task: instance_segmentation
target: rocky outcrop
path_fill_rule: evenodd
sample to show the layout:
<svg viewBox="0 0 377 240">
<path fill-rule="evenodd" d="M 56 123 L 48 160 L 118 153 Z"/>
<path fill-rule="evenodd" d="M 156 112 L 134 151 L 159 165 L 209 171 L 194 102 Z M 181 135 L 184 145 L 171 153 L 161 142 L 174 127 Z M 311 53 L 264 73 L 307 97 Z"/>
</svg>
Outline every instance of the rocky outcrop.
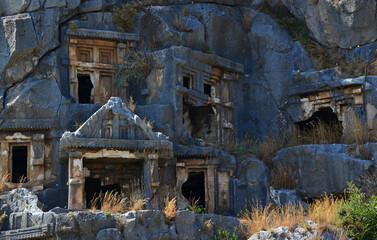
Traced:
<svg viewBox="0 0 377 240">
<path fill-rule="evenodd" d="M 248 240 L 287 240 L 285 239 L 292 240 L 309 240 L 318 238 L 324 240 L 335 240 L 340 238 L 337 234 L 337 229 L 333 228 L 334 231 L 318 231 L 317 226 L 314 222 L 309 220 L 303 226 L 299 226 L 293 229 L 286 226 L 279 227 L 275 229 L 264 230 L 259 232 L 252 235 Z M 348 240 L 350 238 L 345 238 Z"/>
<path fill-rule="evenodd" d="M 53 118 L 57 116 L 58 111 L 62 98 L 59 87 L 54 79 L 38 79 L 34 77 L 31 77 L 20 84 L 16 85 L 8 90 L 4 102 L 4 108 L 0 115 L 3 118 L 24 118 L 28 119 L 33 118 Z"/>
<path fill-rule="evenodd" d="M 358 177 L 364 174 L 373 166 L 373 161 L 357 158 L 347 151 L 349 145 L 333 144 L 330 145 L 305 145 L 285 148 L 277 152 L 273 160 L 275 165 L 281 164 L 284 166 L 289 166 L 294 173 L 294 178 L 297 184 L 296 188 L 302 196 L 310 198 L 322 196 L 326 193 L 343 193 L 344 189 L 347 188 L 347 182 L 358 180 Z"/>
<path fill-rule="evenodd" d="M 304 19 L 314 38 L 320 43 L 329 47 L 351 48 L 370 43 L 375 41 L 377 37 L 376 0 L 360 0 L 338 1 L 327 0 L 321 1 L 313 1 L 299 0 L 287 1 L 283 0 L 278 2 L 280 2 L 286 6 L 296 17 Z"/>
<path fill-rule="evenodd" d="M 249 201 L 256 201 L 263 205 L 267 204 L 269 200 L 269 193 L 268 189 L 269 183 L 269 170 L 267 166 L 260 160 L 254 157 L 249 156 L 239 156 L 236 158 L 237 164 L 237 168 L 235 174 L 235 178 L 231 180 L 234 187 L 235 194 L 234 203 L 235 212 L 237 213 L 245 209 L 246 206 L 252 202 Z"/>
</svg>

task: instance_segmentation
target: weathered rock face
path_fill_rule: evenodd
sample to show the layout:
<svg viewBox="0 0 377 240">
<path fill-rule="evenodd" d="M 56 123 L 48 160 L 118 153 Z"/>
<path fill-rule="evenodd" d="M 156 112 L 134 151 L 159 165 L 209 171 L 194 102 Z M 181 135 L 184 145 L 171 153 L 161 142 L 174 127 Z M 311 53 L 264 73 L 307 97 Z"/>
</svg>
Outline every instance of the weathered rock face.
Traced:
<svg viewBox="0 0 377 240">
<path fill-rule="evenodd" d="M 235 192 L 234 197 L 234 204 L 235 212 L 237 213 L 245 209 L 246 206 L 252 202 L 249 201 L 256 201 L 263 205 L 268 204 L 269 194 L 268 188 L 269 184 L 269 170 L 265 164 L 260 160 L 254 157 L 237 156 L 237 168 L 235 174 L 236 178 L 232 180 L 233 187 Z"/>
<path fill-rule="evenodd" d="M 3 206 L 7 206 L 7 214 L 9 217 L 10 213 L 22 212 L 28 212 L 37 214 L 38 213 L 42 213 L 42 205 L 39 201 L 37 196 L 28 190 L 24 188 L 18 188 L 20 189 L 15 189 L 6 194 L 1 195 L 1 205 Z"/>
<path fill-rule="evenodd" d="M 278 23 L 269 16 L 265 14 L 257 12 L 250 12 L 253 19 L 248 37 L 250 41 L 251 47 L 253 53 L 245 65 L 245 74 L 243 80 L 239 82 L 238 90 L 241 94 L 236 105 L 243 106 L 249 106 L 238 110 L 238 130 L 242 132 L 250 131 L 254 137 L 259 137 L 277 131 L 282 127 L 287 125 L 289 121 L 282 107 L 286 100 L 285 91 L 289 88 L 291 79 L 293 78 L 293 72 L 304 69 L 308 70 L 313 68 L 313 64 L 301 44 L 292 40 L 286 31 L 282 30 Z"/>
<path fill-rule="evenodd" d="M 58 86 L 55 80 L 47 79 L 37 79 L 32 77 L 8 90 L 7 95 L 4 101 L 5 107 L 0 116 L 4 118 L 52 118 L 57 116 L 62 97 Z"/>
<path fill-rule="evenodd" d="M 254 234 L 248 240 L 255 240 L 259 239 L 268 240 L 283 240 L 287 239 L 298 240 L 309 240 L 318 237 L 324 240 L 335 240 L 339 238 L 335 232 L 322 231 L 318 232 L 317 226 L 314 222 L 310 220 L 306 222 L 305 226 L 299 226 L 292 230 L 285 226 L 279 227 L 275 229 L 264 230 Z M 348 240 L 350 238 L 345 238 Z M 320 234 L 320 236 L 317 235 Z"/>
<path fill-rule="evenodd" d="M 376 0 L 359 0 L 341 1 L 335 2 L 330 0 L 320 1 L 307 1 L 303 0 L 285 1 L 284 0 L 280 2 L 288 7 L 291 12 L 296 16 L 305 20 L 308 27 L 317 41 L 325 45 L 330 47 L 351 48 L 373 42 L 377 37 Z"/>
<path fill-rule="evenodd" d="M 8 214 L 7 222 L 3 230 L 0 234 L 0 238 L 11 237 L 15 234 L 19 234 L 16 230 L 23 229 L 23 234 L 35 234 L 32 236 L 47 237 L 56 237 L 59 239 L 96 239 L 100 240 L 105 239 L 199 239 L 213 239 L 220 227 L 231 232 L 237 227 L 236 233 L 240 236 L 241 230 L 240 225 L 240 221 L 236 218 L 211 214 L 198 214 L 194 212 L 186 211 L 177 211 L 174 220 L 167 220 L 161 211 L 152 211 L 148 210 L 134 211 L 119 215 L 115 215 L 110 213 L 96 212 L 79 212 L 69 211 L 62 209 L 54 209 L 48 212 L 42 212 L 39 207 L 37 196 L 25 189 L 16 189 L 2 195 L 1 202 L 2 206 L 7 206 Z"/>
<path fill-rule="evenodd" d="M 354 181 L 360 176 L 366 173 L 367 170 L 374 165 L 372 161 L 360 159 L 353 156 L 347 152 L 348 145 L 334 144 L 329 145 L 306 145 L 286 148 L 277 152 L 275 157 L 273 160 L 276 165 L 280 163 L 284 166 L 290 166 L 294 173 L 294 177 L 297 181 L 297 189 L 301 195 L 309 198 L 322 196 L 325 193 L 343 193 L 344 189 L 347 188 L 347 182 Z"/>
</svg>

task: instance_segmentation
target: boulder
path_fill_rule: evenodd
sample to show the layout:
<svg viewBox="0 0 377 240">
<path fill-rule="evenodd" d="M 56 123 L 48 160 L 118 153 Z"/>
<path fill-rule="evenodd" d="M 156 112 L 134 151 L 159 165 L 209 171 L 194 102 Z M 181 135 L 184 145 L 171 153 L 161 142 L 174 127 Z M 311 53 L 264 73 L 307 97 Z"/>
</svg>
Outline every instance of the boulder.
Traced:
<svg viewBox="0 0 377 240">
<path fill-rule="evenodd" d="M 302 202 L 300 198 L 297 195 L 296 190 L 284 189 L 275 189 L 272 187 L 270 187 L 270 197 L 273 202 L 277 205 L 280 206 L 290 204 L 297 204 L 301 203 L 303 205 L 307 205 L 306 203 Z"/>
<path fill-rule="evenodd" d="M 306 71 L 315 69 L 312 62 L 303 46 L 297 41 L 293 41 L 287 31 L 283 30 L 279 24 L 272 18 L 268 15 L 254 10 L 245 9 L 245 14 L 251 15 L 252 19 L 248 35 L 249 42 L 248 47 L 252 53 L 247 58 L 244 63 L 245 69 L 245 73 L 239 80 L 235 89 L 237 96 L 235 99 L 235 108 L 237 125 L 236 128 L 241 135 L 250 132 L 257 139 L 269 134 L 274 131 L 279 131 L 288 125 L 289 118 L 282 107 L 287 101 L 286 91 L 289 87 L 295 71 Z"/>
<path fill-rule="evenodd" d="M 0 9 L 2 10 L 2 14 L 8 16 L 6 15 L 11 15 L 25 12 L 29 6 L 31 1 L 32 0 L 4 0 L 0 1 Z"/>
<path fill-rule="evenodd" d="M 104 229 L 100 231 L 99 231 L 96 237 L 96 240 L 106 240 L 110 239 L 117 240 L 121 240 L 123 239 L 122 234 L 117 228 L 106 228 L 108 229 Z"/>
<path fill-rule="evenodd" d="M 19 188 L 8 192 L 6 192 L 2 194 L 0 199 L 1 205 L 8 205 L 8 208 L 7 215 L 10 216 L 10 213 L 25 212 L 36 214 L 42 213 L 41 207 L 42 209 L 43 205 L 39 202 L 38 198 L 35 194 L 24 188 Z"/>
<path fill-rule="evenodd" d="M 267 166 L 260 160 L 254 157 L 248 156 L 237 156 L 236 160 L 237 160 L 235 176 L 231 181 L 234 188 L 233 196 L 234 206 L 233 212 L 236 214 L 245 209 L 248 204 L 254 201 L 264 205 L 268 203 L 269 195 L 268 191 L 269 181 L 268 177 L 269 175 L 269 170 Z"/>
<path fill-rule="evenodd" d="M 5 106 L 3 110 L 0 114 L 0 118 L 51 118 L 56 117 L 62 98 L 59 87 L 55 81 L 50 79 L 36 79 L 35 77 L 31 77 L 23 82 L 9 89 L 5 99 Z"/>
<path fill-rule="evenodd" d="M 4 70 L 1 67 L 7 67 L 6 76 L 6 84 L 13 84 L 21 80 L 34 69 L 38 62 L 36 56 L 38 45 L 38 41 L 31 16 L 30 14 L 20 14 L 22 15 L 2 18 L 2 21 L 4 29 L 4 39 L 5 40 L 0 40 L 0 44 L 5 48 L 0 50 L 3 53 L 0 55 L 5 57 L 0 61 L 0 72 Z"/>
<path fill-rule="evenodd" d="M 345 188 L 347 188 L 347 182 L 358 180 L 358 177 L 366 173 L 373 165 L 372 161 L 356 158 L 347 152 L 348 145 L 336 144 L 330 144 L 328 145 L 305 145 L 285 148 L 277 152 L 273 160 L 275 166 L 279 164 L 292 168 L 297 185 L 296 190 L 303 196 L 310 198 L 322 196 L 326 193 L 343 193 Z"/>
<path fill-rule="evenodd" d="M 62 14 L 59 8 L 48 8 L 50 9 L 45 9 L 38 11 L 30 13 L 33 19 L 34 27 L 38 40 L 38 53 L 37 51 L 38 58 L 42 57 L 43 55 L 59 46 L 60 42 L 59 41 L 59 24 L 61 20 L 63 20 L 61 16 Z"/>
<path fill-rule="evenodd" d="M 377 36 L 376 0 L 360 0 L 338 1 L 336 4 L 333 0 L 315 1 L 298 0 L 286 1 L 281 1 L 277 1 L 283 4 L 297 17 L 304 19 L 314 38 L 320 43 L 329 47 L 351 48 L 370 43 L 376 40 Z"/>
</svg>

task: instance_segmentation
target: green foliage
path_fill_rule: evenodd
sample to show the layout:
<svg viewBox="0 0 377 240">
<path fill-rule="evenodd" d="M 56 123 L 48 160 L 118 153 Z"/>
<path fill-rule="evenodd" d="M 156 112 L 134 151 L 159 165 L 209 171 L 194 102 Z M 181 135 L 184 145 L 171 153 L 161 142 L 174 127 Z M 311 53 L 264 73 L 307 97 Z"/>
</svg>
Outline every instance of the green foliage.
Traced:
<svg viewBox="0 0 377 240">
<path fill-rule="evenodd" d="M 181 12 L 183 16 L 187 16 L 191 13 L 189 13 L 189 9 L 187 7 L 183 7 Z"/>
<path fill-rule="evenodd" d="M 190 143 L 188 137 L 183 135 L 181 135 L 179 139 L 179 144 L 187 146 L 192 144 Z"/>
<path fill-rule="evenodd" d="M 112 19 L 114 23 L 118 25 L 120 27 L 127 32 L 129 32 L 133 29 L 134 25 L 134 18 L 135 18 L 137 14 L 137 10 L 130 4 L 124 4 L 120 7 L 114 7 L 114 15 Z"/>
<path fill-rule="evenodd" d="M 236 232 L 237 228 L 236 227 L 233 229 L 233 233 L 231 235 L 227 229 L 222 229 L 221 227 L 217 230 L 217 234 L 214 236 L 215 240 L 237 240 L 238 238 L 238 237 L 235 232 Z"/>
<path fill-rule="evenodd" d="M 72 30 L 76 30 L 78 28 L 76 24 L 74 23 L 70 23 L 68 26 L 68 28 Z"/>
<path fill-rule="evenodd" d="M 153 57 L 148 53 L 139 52 L 133 51 L 128 51 L 123 62 L 113 64 L 114 68 L 114 77 L 113 84 L 119 87 L 126 83 L 130 86 L 130 88 L 139 84 L 149 75 L 152 69 L 153 61 Z"/>
<path fill-rule="evenodd" d="M 373 195 L 367 198 L 365 194 L 352 183 L 348 183 L 349 186 L 347 192 L 350 198 L 343 202 L 341 202 L 338 210 L 336 214 L 336 224 L 347 232 L 347 235 L 354 239 L 362 240 L 366 240 L 373 239 L 377 236 L 377 196 Z"/>
<path fill-rule="evenodd" d="M 268 0 L 265 0 L 262 4 L 259 10 L 274 17 L 279 24 L 280 24 L 282 28 L 287 30 L 292 37 L 296 40 L 300 41 L 302 45 L 308 48 L 313 47 L 314 42 L 310 36 L 310 32 L 307 27 L 305 21 L 297 18 L 291 14 L 286 6 L 281 6 L 273 7 L 270 5 Z"/>
<path fill-rule="evenodd" d="M 189 204 L 186 206 L 185 210 L 190 211 L 192 211 L 198 213 L 204 213 L 206 212 L 206 208 L 202 207 L 198 205 L 199 199 L 195 200 L 191 200 Z"/>
<path fill-rule="evenodd" d="M 106 210 L 105 213 L 105 217 L 108 218 L 111 216 L 111 212 L 108 210 Z"/>
<path fill-rule="evenodd" d="M 202 52 L 209 54 L 215 54 L 217 53 L 213 50 L 211 50 L 208 44 L 203 44 L 202 48 Z"/>
</svg>

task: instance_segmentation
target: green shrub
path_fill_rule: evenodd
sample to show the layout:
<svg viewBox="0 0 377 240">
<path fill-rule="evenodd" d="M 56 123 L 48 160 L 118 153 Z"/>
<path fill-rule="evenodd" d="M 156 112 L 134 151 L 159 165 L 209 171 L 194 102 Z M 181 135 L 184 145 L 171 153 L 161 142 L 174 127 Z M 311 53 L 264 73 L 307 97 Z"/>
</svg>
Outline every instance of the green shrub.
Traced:
<svg viewBox="0 0 377 240">
<path fill-rule="evenodd" d="M 216 54 L 216 52 L 214 50 L 210 49 L 210 48 L 208 44 L 203 44 L 202 47 L 202 51 L 203 53 L 212 54 Z"/>
<path fill-rule="evenodd" d="M 206 209 L 205 208 L 198 205 L 199 199 L 195 200 L 193 200 L 195 199 L 191 200 L 189 204 L 186 206 L 185 210 L 190 211 L 192 211 L 198 213 L 205 213 L 206 211 Z"/>
<path fill-rule="evenodd" d="M 76 24 L 74 23 L 70 23 L 68 26 L 68 28 L 72 30 L 76 30 L 78 28 Z"/>
<path fill-rule="evenodd" d="M 377 196 L 373 195 L 367 198 L 365 194 L 352 183 L 348 183 L 349 186 L 347 192 L 350 198 L 343 202 L 341 202 L 338 210 L 336 214 L 336 222 L 337 226 L 343 228 L 346 232 L 349 237 L 360 240 L 365 240 L 374 239 L 377 235 Z"/>
<path fill-rule="evenodd" d="M 117 5 L 114 9 L 114 15 L 112 19 L 115 24 L 116 24 L 127 32 L 129 32 L 133 29 L 134 19 L 136 17 L 137 13 L 136 9 L 131 6 L 133 5 L 129 4 L 123 4 L 122 7 L 117 7 Z"/>
<path fill-rule="evenodd" d="M 279 6 L 273 7 L 270 5 L 268 0 L 265 0 L 262 4 L 259 10 L 274 17 L 279 24 L 280 24 L 282 28 L 287 30 L 292 37 L 296 40 L 300 41 L 302 45 L 308 48 L 313 47 L 314 40 L 311 38 L 309 29 L 307 27 L 305 21 L 297 18 L 290 13 L 289 9 L 284 6 Z"/>
<path fill-rule="evenodd" d="M 236 232 L 237 228 L 234 228 L 233 231 L 232 235 L 230 234 L 228 230 L 224 229 L 223 229 L 220 227 L 217 232 L 219 232 L 214 236 L 215 240 L 237 240 L 238 238 L 238 237 L 235 232 Z"/>
<path fill-rule="evenodd" d="M 188 8 L 187 7 L 183 7 L 181 12 L 183 16 L 188 16 L 190 13 Z"/>
<path fill-rule="evenodd" d="M 123 83 L 127 83 L 131 88 L 139 84 L 149 75 L 152 70 L 153 60 L 153 56 L 149 53 L 142 52 L 128 51 L 126 54 L 123 62 L 113 64 L 114 68 L 114 78 L 113 82 L 114 86 L 118 86 L 119 87 L 123 85 Z"/>
</svg>

